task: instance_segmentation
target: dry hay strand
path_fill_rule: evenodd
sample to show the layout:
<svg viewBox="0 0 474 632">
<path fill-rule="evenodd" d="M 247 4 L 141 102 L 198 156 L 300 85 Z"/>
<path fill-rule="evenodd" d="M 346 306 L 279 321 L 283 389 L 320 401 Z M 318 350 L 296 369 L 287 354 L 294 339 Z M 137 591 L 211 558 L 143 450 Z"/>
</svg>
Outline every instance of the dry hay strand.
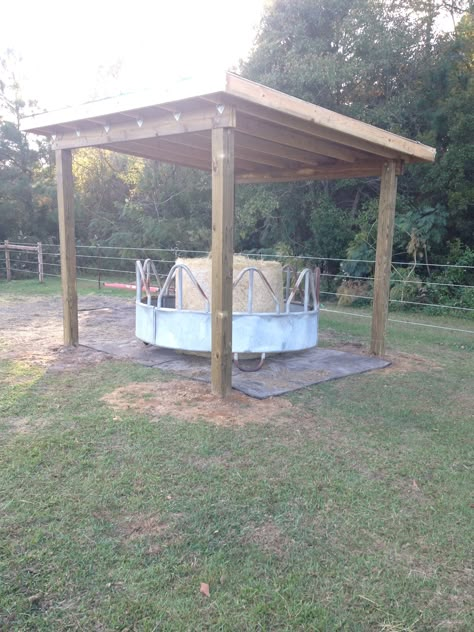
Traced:
<svg viewBox="0 0 474 632">
<path fill-rule="evenodd" d="M 203 420 L 215 425 L 228 426 L 240 426 L 250 423 L 263 423 L 282 416 L 286 410 L 293 408 L 289 400 L 269 398 L 264 400 L 257 400 L 234 391 L 224 400 L 210 393 L 210 385 L 206 383 L 181 380 L 173 380 L 168 382 L 155 382 L 135 383 L 120 387 L 102 397 L 103 401 L 113 409 L 148 414 L 156 420 L 163 416 L 169 416 L 190 422 L 196 422 Z"/>
<path fill-rule="evenodd" d="M 235 281 L 242 270 L 248 267 L 255 267 L 264 274 L 280 304 L 280 309 L 283 310 L 283 273 L 281 263 L 274 261 L 265 261 L 234 254 L 233 261 L 233 281 Z M 211 305 L 212 297 L 211 281 L 212 277 L 211 271 L 212 261 L 211 256 L 203 258 L 178 258 L 175 263 L 187 265 L 207 296 Z M 276 312 L 275 302 L 263 281 L 258 274 L 254 274 L 253 311 L 257 313 Z M 190 310 L 204 310 L 203 298 L 193 285 L 186 273 L 183 273 L 183 308 Z M 247 273 L 233 291 L 233 312 L 247 312 L 249 277 Z"/>
</svg>

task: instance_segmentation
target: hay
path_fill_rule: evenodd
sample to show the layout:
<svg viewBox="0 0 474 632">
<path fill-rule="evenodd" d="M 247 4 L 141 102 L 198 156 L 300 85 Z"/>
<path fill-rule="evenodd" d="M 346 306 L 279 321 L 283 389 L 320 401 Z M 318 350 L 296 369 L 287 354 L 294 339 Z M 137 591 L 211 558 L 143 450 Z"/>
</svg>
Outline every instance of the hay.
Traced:
<svg viewBox="0 0 474 632">
<path fill-rule="evenodd" d="M 247 267 L 255 267 L 262 271 L 280 302 L 280 308 L 283 309 L 283 282 L 282 267 L 280 262 L 251 259 L 247 257 L 234 255 L 233 262 L 233 276 L 234 282 L 242 270 Z M 178 258 L 176 262 L 187 266 L 191 271 L 212 303 L 211 278 L 211 271 L 212 261 L 210 256 L 205 258 Z M 275 303 L 268 290 L 258 274 L 254 274 L 253 311 L 262 313 L 275 312 Z M 187 274 L 183 273 L 183 308 L 190 310 L 204 310 L 204 302 L 200 294 L 193 286 Z M 233 291 L 233 312 L 246 312 L 248 303 L 248 287 L 249 277 L 247 273 Z"/>
</svg>

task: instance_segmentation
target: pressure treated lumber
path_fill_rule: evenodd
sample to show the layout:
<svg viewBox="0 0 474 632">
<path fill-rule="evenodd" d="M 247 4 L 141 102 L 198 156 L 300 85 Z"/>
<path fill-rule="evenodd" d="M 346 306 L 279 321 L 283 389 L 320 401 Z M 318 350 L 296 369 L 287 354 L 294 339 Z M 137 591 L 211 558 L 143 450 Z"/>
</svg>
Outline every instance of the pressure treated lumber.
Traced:
<svg viewBox="0 0 474 632">
<path fill-rule="evenodd" d="M 435 161 L 434 149 L 237 76 L 228 73 L 218 80 L 197 84 L 184 82 L 172 89 L 141 97 L 126 95 L 58 112 L 34 115 L 22 122 L 21 129 L 51 136 L 58 156 L 58 195 L 60 210 L 66 344 L 77 344 L 77 301 L 73 263 L 75 258 L 70 149 L 78 147 L 103 147 L 119 152 L 211 171 L 213 183 L 213 319 L 212 390 L 223 397 L 231 389 L 232 287 L 232 270 L 234 191 L 235 182 L 253 183 L 382 176 L 371 348 L 374 354 L 383 354 L 388 309 L 390 269 L 397 177 L 404 163 Z"/>
<path fill-rule="evenodd" d="M 68 131 L 59 132 L 53 143 L 55 149 L 76 148 L 101 145 L 176 135 L 186 133 L 210 130 L 217 126 L 224 126 L 231 127 L 235 125 L 235 113 L 232 107 L 226 107 L 221 113 L 214 107 L 210 107 L 175 115 L 168 113 L 142 119 L 137 115 L 136 120 L 127 121 L 123 123 L 107 126 L 103 126 L 96 124 L 91 128 L 89 122 L 78 122 L 74 124 L 74 128 Z"/>
<path fill-rule="evenodd" d="M 212 307 L 212 342 L 211 365 L 211 382 L 212 392 L 219 397 L 226 397 L 232 388 L 232 298 L 233 264 L 234 182 L 234 130 L 230 128 L 220 128 L 212 130 Z"/>
<path fill-rule="evenodd" d="M 279 182 L 289 182 L 319 180 L 327 180 L 347 178 L 379 176 L 384 163 L 380 161 L 367 161 L 365 162 L 360 162 L 355 165 L 349 165 L 342 163 L 323 165 L 319 168 L 314 169 L 284 170 L 268 172 L 240 173 L 236 174 L 236 182 L 240 184 L 249 184 Z M 399 161 L 394 161 L 396 165 L 396 174 L 400 175 L 402 171 L 402 165 Z"/>
<path fill-rule="evenodd" d="M 9 241 L 5 239 L 4 244 L 5 257 L 6 273 L 6 279 L 7 281 L 11 281 L 11 263 L 9 249 Z"/>
<path fill-rule="evenodd" d="M 38 272 L 39 282 L 42 283 L 44 282 L 44 270 L 43 255 L 42 244 L 41 242 L 37 242 L 38 262 Z"/>
<path fill-rule="evenodd" d="M 397 185 L 396 165 L 395 161 L 388 161 L 383 167 L 381 178 L 381 185 L 379 203 L 376 260 L 374 279 L 374 292 L 370 352 L 380 357 L 385 353 L 385 336 L 388 314 L 390 287 L 391 264 L 396 201 Z"/>
<path fill-rule="evenodd" d="M 231 73 L 227 73 L 226 93 L 241 98 L 246 101 L 275 110 L 281 115 L 287 114 L 329 130 L 328 140 L 333 139 L 339 143 L 339 133 L 349 137 L 363 139 L 368 142 L 378 145 L 380 149 L 385 148 L 398 153 L 410 155 L 419 160 L 433 162 L 435 157 L 435 150 L 428 146 L 418 143 L 368 124 L 310 103 Z M 350 142 L 346 143 L 350 146 Z"/>
<path fill-rule="evenodd" d="M 78 306 L 76 280 L 76 263 L 75 226 L 73 196 L 72 155 L 70 150 L 56 150 L 56 167 L 60 248 L 63 313 L 63 326 L 64 346 L 70 346 L 77 345 L 79 340 L 78 331 Z"/>
</svg>

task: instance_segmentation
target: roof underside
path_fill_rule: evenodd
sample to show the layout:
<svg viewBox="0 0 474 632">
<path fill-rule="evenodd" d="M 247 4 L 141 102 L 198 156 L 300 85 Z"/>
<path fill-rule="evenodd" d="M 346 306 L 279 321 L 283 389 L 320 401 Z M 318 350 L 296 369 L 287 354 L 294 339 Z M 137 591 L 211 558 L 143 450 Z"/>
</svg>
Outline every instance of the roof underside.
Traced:
<svg viewBox="0 0 474 632">
<path fill-rule="evenodd" d="M 400 171 L 404 162 L 434 162 L 435 152 L 432 148 L 279 92 L 227 72 L 221 85 L 194 87 L 183 82 L 175 92 L 136 98 L 129 96 L 103 100 L 56 112 L 37 115 L 24 119 L 21 129 L 53 137 L 54 149 L 70 149 L 92 146 L 141 157 L 210 171 L 212 162 L 211 133 L 215 127 L 230 127 L 235 129 L 235 174 L 238 182 L 266 182 L 323 179 L 380 175 L 383 163 L 388 159 L 399 161 Z"/>
</svg>

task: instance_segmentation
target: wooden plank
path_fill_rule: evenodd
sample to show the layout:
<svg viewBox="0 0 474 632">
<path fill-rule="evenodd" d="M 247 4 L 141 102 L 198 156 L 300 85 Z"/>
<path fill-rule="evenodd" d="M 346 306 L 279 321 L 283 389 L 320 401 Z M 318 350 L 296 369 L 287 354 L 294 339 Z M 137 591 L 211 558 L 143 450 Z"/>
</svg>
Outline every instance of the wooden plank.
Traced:
<svg viewBox="0 0 474 632">
<path fill-rule="evenodd" d="M 128 154 L 147 159 L 198 169 L 205 171 L 211 171 L 211 150 L 210 146 L 207 155 L 194 147 L 188 147 L 186 143 L 169 142 L 168 137 L 163 137 L 158 139 L 150 139 L 139 141 L 130 141 L 100 146 L 101 148 Z M 258 173 L 258 170 L 268 168 L 268 165 L 262 164 L 256 159 L 251 161 L 235 157 L 235 166 L 244 171 L 254 171 Z M 288 168 L 287 163 L 284 167 Z"/>
<path fill-rule="evenodd" d="M 9 248 L 9 241 L 5 239 L 4 244 L 5 255 L 6 271 L 6 279 L 8 282 L 11 281 L 11 264 Z"/>
<path fill-rule="evenodd" d="M 234 178 L 234 130 L 226 128 L 212 130 L 212 337 L 211 378 L 212 392 L 219 397 L 224 397 L 230 393 L 232 386 L 232 302 L 233 268 Z"/>
<path fill-rule="evenodd" d="M 215 106 L 208 106 L 195 111 L 183 113 L 177 120 L 173 114 L 168 113 L 144 119 L 140 126 L 135 119 L 118 124 L 111 124 L 107 132 L 105 127 L 89 123 L 87 129 L 85 129 L 87 121 L 80 124 L 81 129 L 79 137 L 75 132 L 59 134 L 53 144 L 53 149 L 61 149 L 103 145 L 119 142 L 132 141 L 153 138 L 170 135 L 209 130 L 218 127 L 235 127 L 235 111 L 229 105 L 220 114 Z"/>
<path fill-rule="evenodd" d="M 436 153 L 435 149 L 346 116 L 307 102 L 243 78 L 231 73 L 227 73 L 226 93 L 290 116 L 298 118 L 311 124 L 329 130 L 327 138 L 336 140 L 341 137 L 337 134 L 342 134 L 350 147 L 349 138 L 364 140 L 372 143 L 382 149 L 388 149 L 398 154 L 410 156 L 416 160 L 434 162 Z"/>
<path fill-rule="evenodd" d="M 375 272 L 374 277 L 374 293 L 370 352 L 378 356 L 383 355 L 385 348 L 385 336 L 388 313 L 390 286 L 391 264 L 395 215 L 397 185 L 396 164 L 392 160 L 383 165 L 381 180 L 381 185 L 379 203 L 378 223 Z"/>
<path fill-rule="evenodd" d="M 250 136 L 240 132 L 236 132 L 236 149 L 241 147 L 246 149 L 253 150 L 265 155 L 279 157 L 283 156 L 287 159 L 304 165 L 308 167 L 316 167 L 327 162 L 332 162 L 326 156 L 320 155 L 307 151 L 269 141 L 263 139 Z"/>
<path fill-rule="evenodd" d="M 400 154 L 390 149 L 383 148 L 371 142 L 326 128 L 309 121 L 274 110 L 234 97 L 230 101 L 238 113 L 238 117 L 247 116 L 255 122 L 264 121 L 275 125 L 282 129 L 291 130 L 318 139 L 321 144 L 320 147 L 326 149 L 325 156 L 329 156 L 329 151 L 334 152 L 339 150 L 339 156 L 333 156 L 350 162 L 359 159 L 363 160 L 378 157 L 395 159 L 400 158 Z M 207 98 L 211 102 L 217 102 L 217 98 L 211 95 Z M 347 117 L 349 121 L 355 120 Z"/>
<path fill-rule="evenodd" d="M 39 282 L 42 283 L 44 282 L 44 272 L 43 257 L 42 244 L 41 242 L 37 242 L 38 262 L 38 272 Z"/>
<path fill-rule="evenodd" d="M 238 138 L 236 133 L 235 140 L 235 157 L 236 161 L 245 161 L 248 163 L 254 163 L 255 167 L 259 168 L 265 165 L 280 168 L 288 169 L 294 166 L 300 168 L 308 164 L 302 160 L 298 161 L 287 158 L 282 150 L 280 157 L 274 149 L 273 152 L 262 152 L 255 146 L 248 146 L 245 142 L 240 144 L 239 139 L 244 138 L 257 141 L 260 139 L 253 139 L 244 135 L 240 134 Z M 198 149 L 205 152 L 211 153 L 211 138 L 204 133 L 197 133 L 187 135 L 173 136 L 172 139 L 173 144 L 177 144 Z M 312 164 L 316 165 L 314 158 L 309 152 L 306 156 L 312 156 L 313 160 Z M 282 145 L 279 150 L 285 149 Z M 249 164 L 250 170 L 253 166 Z"/>
<path fill-rule="evenodd" d="M 76 262 L 75 229 L 73 194 L 72 159 L 71 150 L 56 150 L 56 166 L 59 226 L 60 250 L 62 289 L 64 346 L 78 345 L 78 309 L 76 279 Z"/>
<path fill-rule="evenodd" d="M 99 100 L 57 111 L 36 114 L 23 118 L 20 130 L 38 132 L 39 129 L 47 129 L 62 123 L 76 122 L 81 120 L 107 116 L 120 113 L 129 113 L 146 108 L 166 105 L 185 100 L 191 100 L 197 96 L 221 92 L 225 89 L 226 77 L 224 73 L 220 73 L 217 77 L 207 77 L 196 80 L 192 79 L 182 80 L 171 85 L 158 81 L 158 89 L 126 94 Z M 54 130 L 49 129 L 48 133 L 54 133 Z"/>
<path fill-rule="evenodd" d="M 380 176 L 383 163 L 379 161 L 367 161 L 348 166 L 347 163 L 338 163 L 321 167 L 316 169 L 306 169 L 283 171 L 270 171 L 263 173 L 238 172 L 236 176 L 236 181 L 240 184 L 246 184 L 281 182 L 303 181 L 318 180 L 329 180 L 333 179 Z M 394 161 L 397 175 L 401 173 L 402 167 L 400 161 Z"/>
<path fill-rule="evenodd" d="M 28 246 L 22 245 L 12 244 L 7 240 L 6 240 L 8 244 L 8 250 L 13 251 L 11 250 L 22 251 L 28 251 L 37 252 L 37 246 Z M 4 245 L 0 245 L 0 249 L 4 249 L 5 247 Z"/>
<path fill-rule="evenodd" d="M 156 160 L 165 160 L 176 164 L 183 163 L 189 166 L 204 170 L 211 171 L 211 151 L 206 155 L 198 150 L 191 148 L 186 148 L 180 145 L 170 143 L 163 138 L 146 140 L 130 142 L 112 146 L 113 150 L 120 151 L 122 146 L 131 148 L 138 152 L 142 151 L 148 157 L 152 157 Z"/>
<path fill-rule="evenodd" d="M 140 141 L 143 146 L 157 149 L 161 155 L 173 157 L 177 159 L 190 159 L 195 161 L 196 165 L 202 164 L 210 170 L 211 168 L 211 144 L 209 143 L 208 147 L 202 146 L 192 146 L 186 142 L 181 143 L 174 140 L 180 137 L 174 136 L 170 137 L 166 136 L 155 139 Z M 242 169 L 252 170 L 261 168 L 259 160 L 245 154 L 241 152 L 241 155 L 237 155 L 237 151 L 235 151 L 235 165 Z M 285 162 L 284 167 L 289 168 Z M 193 145 L 198 145 L 195 141 Z"/>
<path fill-rule="evenodd" d="M 197 166 L 193 161 L 169 156 L 148 150 L 142 147 L 135 147 L 130 143 L 124 143 L 118 148 L 117 144 L 98 146 L 101 148 L 145 159 L 158 161 L 160 162 L 182 166 L 184 167 L 197 169 L 208 172 L 210 171 L 210 165 L 202 166 Z"/>
<path fill-rule="evenodd" d="M 350 148 L 346 148 L 316 137 L 307 133 L 260 119 L 253 118 L 238 112 L 237 119 L 237 130 L 251 136 L 294 148 L 301 149 L 319 155 L 345 161 L 349 163 L 355 163 L 360 157 Z"/>
</svg>

